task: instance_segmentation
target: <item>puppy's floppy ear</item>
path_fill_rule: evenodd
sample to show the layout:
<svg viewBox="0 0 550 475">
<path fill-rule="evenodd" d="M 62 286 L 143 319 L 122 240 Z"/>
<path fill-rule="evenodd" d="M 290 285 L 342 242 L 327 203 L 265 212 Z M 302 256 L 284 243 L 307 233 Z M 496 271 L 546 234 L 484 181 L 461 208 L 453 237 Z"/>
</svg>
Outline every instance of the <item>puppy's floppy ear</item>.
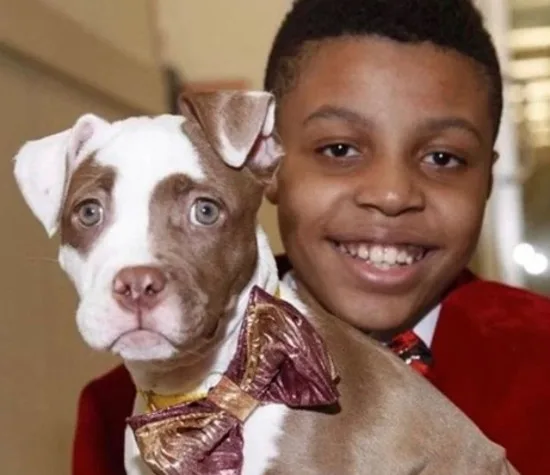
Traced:
<svg viewBox="0 0 550 475">
<path fill-rule="evenodd" d="M 246 166 L 260 178 L 267 178 L 274 172 L 282 155 L 282 149 L 275 133 L 275 100 L 272 94 L 261 91 L 217 91 L 213 92 L 198 92 L 180 95 L 179 104 L 181 113 L 187 117 L 194 117 L 201 127 L 209 143 L 228 166 L 235 168 Z"/>
<path fill-rule="evenodd" d="M 93 114 L 85 114 L 78 119 L 72 128 L 40 139 L 29 141 L 23 145 L 14 158 L 14 173 L 15 179 L 25 201 L 35 216 L 42 224 L 51 238 L 56 232 L 67 183 L 72 173 L 78 164 L 82 150 L 90 138 L 97 132 L 98 128 L 109 124 Z"/>
</svg>

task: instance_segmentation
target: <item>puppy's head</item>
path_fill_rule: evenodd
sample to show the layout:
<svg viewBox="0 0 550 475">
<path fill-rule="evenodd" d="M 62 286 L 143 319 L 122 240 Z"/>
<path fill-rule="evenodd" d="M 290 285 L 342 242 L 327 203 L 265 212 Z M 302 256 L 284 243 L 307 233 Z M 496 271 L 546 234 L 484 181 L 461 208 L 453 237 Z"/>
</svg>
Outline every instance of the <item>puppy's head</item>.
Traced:
<svg viewBox="0 0 550 475">
<path fill-rule="evenodd" d="M 24 145 L 15 158 L 15 177 L 26 202 L 51 237 L 59 229 L 61 240 L 59 259 L 62 267 L 74 283 L 80 298 L 77 319 L 78 328 L 88 344 L 97 349 L 108 349 L 128 360 L 166 360 L 215 341 L 218 330 L 255 271 L 257 253 L 256 238 L 256 215 L 262 199 L 264 185 L 274 171 L 280 153 L 273 138 L 274 104 L 271 94 L 259 92 L 215 92 L 183 96 L 180 100 L 182 114 L 132 118 L 112 123 L 90 114 L 80 117 L 71 129 Z"/>
</svg>

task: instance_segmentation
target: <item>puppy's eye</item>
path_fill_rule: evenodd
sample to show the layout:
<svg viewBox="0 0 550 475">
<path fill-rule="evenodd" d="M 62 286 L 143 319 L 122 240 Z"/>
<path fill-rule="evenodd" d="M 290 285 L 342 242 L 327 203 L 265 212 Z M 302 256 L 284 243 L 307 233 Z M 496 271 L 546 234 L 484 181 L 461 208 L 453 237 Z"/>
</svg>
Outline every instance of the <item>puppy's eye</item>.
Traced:
<svg viewBox="0 0 550 475">
<path fill-rule="evenodd" d="M 191 222 L 196 225 L 209 226 L 215 224 L 219 219 L 221 212 L 220 207 L 217 203 L 210 199 L 204 198 L 199 198 L 194 203 L 191 209 L 190 216 Z"/>
<path fill-rule="evenodd" d="M 92 227 L 97 225 L 101 223 L 103 219 L 104 210 L 100 203 L 96 200 L 91 199 L 82 202 L 78 206 L 76 210 L 76 215 L 80 224 L 85 227 Z"/>
</svg>

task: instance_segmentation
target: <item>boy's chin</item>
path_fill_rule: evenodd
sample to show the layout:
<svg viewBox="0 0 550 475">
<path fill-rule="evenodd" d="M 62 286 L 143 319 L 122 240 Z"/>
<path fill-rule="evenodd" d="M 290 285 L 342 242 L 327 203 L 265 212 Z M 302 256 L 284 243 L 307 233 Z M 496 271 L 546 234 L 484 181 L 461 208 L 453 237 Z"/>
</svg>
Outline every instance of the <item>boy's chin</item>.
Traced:
<svg viewBox="0 0 550 475">
<path fill-rule="evenodd" d="M 412 327 L 434 307 L 439 301 L 436 293 L 426 293 L 420 288 L 415 288 L 400 294 L 389 294 L 366 290 L 353 286 L 348 286 L 341 280 L 339 286 L 337 281 L 326 294 L 322 303 L 333 315 L 365 333 L 390 334 L 404 330 Z"/>
<path fill-rule="evenodd" d="M 371 302 L 367 305 L 361 305 L 360 311 L 356 308 L 350 308 L 342 318 L 358 329 L 366 333 L 381 334 L 391 334 L 407 328 L 415 324 L 411 320 L 410 316 L 415 310 L 412 304 L 405 301 L 399 302 L 394 297 L 391 302 L 383 302 L 388 298 L 385 296 L 379 299 L 368 297 Z"/>
</svg>

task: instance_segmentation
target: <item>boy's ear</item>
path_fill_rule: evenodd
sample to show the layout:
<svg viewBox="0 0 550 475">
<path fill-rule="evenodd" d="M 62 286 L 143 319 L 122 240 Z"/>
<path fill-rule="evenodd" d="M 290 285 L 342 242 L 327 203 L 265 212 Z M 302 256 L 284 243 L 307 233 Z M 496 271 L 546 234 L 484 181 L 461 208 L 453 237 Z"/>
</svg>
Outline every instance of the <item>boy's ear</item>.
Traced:
<svg viewBox="0 0 550 475">
<path fill-rule="evenodd" d="M 63 202 L 67 183 L 78 162 L 80 153 L 90 138 L 97 132 L 98 128 L 103 127 L 108 123 L 93 114 L 85 114 L 79 118 L 70 129 L 40 139 L 29 141 L 22 146 L 14 158 L 14 177 L 26 203 L 36 217 L 41 223 L 50 237 L 54 235 L 58 226 L 59 215 Z"/>
<path fill-rule="evenodd" d="M 199 124 L 209 143 L 227 165 L 234 168 L 240 168 L 244 166 L 250 169 L 257 178 L 264 182 L 269 181 L 278 165 L 282 152 L 280 144 L 275 132 L 275 100 L 272 94 L 261 91 L 217 91 L 213 92 L 198 92 L 180 95 L 179 105 L 182 115 L 194 118 Z"/>
<path fill-rule="evenodd" d="M 500 156 L 498 152 L 493 150 L 492 157 L 491 169 L 490 173 L 488 189 L 487 200 L 489 200 L 490 196 L 491 196 L 494 184 L 494 177 L 493 168 L 498 160 Z"/>
<path fill-rule="evenodd" d="M 279 200 L 278 199 L 278 188 L 279 190 L 277 170 L 272 176 L 265 189 L 265 196 L 268 201 L 273 205 L 278 205 Z"/>
</svg>

